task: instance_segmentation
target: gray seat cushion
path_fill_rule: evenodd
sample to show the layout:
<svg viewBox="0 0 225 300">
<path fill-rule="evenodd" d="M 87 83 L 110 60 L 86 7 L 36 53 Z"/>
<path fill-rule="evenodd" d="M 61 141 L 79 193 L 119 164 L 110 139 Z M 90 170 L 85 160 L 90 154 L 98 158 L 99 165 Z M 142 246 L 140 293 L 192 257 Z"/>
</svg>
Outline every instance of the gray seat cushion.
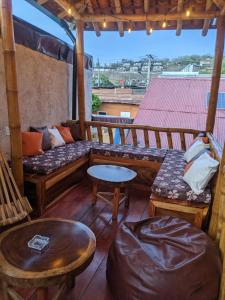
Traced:
<svg viewBox="0 0 225 300">
<path fill-rule="evenodd" d="M 211 193 L 209 185 L 204 191 L 204 192 L 199 195 L 195 194 L 189 186 L 188 184 L 183 181 L 184 168 L 186 164 L 184 157 L 184 152 L 177 150 L 169 150 L 161 167 L 156 177 L 152 186 L 152 192 L 159 196 L 164 198 L 184 200 L 191 201 L 198 203 L 210 203 L 211 199 Z"/>
<path fill-rule="evenodd" d="M 92 153 L 94 154 L 106 156 L 110 157 L 117 157 L 129 159 L 141 160 L 152 161 L 162 163 L 164 159 L 167 152 L 167 150 L 165 149 L 149 148 L 136 146 L 128 145 L 103 144 L 97 143 L 92 143 Z"/>
<path fill-rule="evenodd" d="M 42 174 L 47 175 L 68 164 L 75 161 L 90 153 L 91 143 L 87 141 L 76 141 L 78 142 L 68 144 L 46 151 L 44 154 L 35 156 L 28 157 L 24 157 L 23 161 L 24 171 L 29 173 Z"/>
</svg>

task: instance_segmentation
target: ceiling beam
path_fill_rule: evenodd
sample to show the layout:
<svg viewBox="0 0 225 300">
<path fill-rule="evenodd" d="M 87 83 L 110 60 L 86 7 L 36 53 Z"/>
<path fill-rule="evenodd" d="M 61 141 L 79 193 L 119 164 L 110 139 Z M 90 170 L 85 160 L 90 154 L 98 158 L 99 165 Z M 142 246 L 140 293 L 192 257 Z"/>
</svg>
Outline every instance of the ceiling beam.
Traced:
<svg viewBox="0 0 225 300">
<path fill-rule="evenodd" d="M 221 16 L 224 16 L 225 14 L 225 3 L 220 12 Z"/>
<path fill-rule="evenodd" d="M 68 12 L 64 10 L 58 14 L 57 17 L 61 19 L 62 19 L 68 15 Z"/>
<path fill-rule="evenodd" d="M 40 5 L 42 5 L 46 3 L 47 2 L 49 1 L 47 0 L 37 0 L 37 3 Z"/>
<path fill-rule="evenodd" d="M 149 2 L 151 1 L 147 0 L 144 0 L 144 11 L 146 15 L 149 13 Z M 150 22 L 146 20 L 146 32 L 149 36 L 150 34 Z"/>
<path fill-rule="evenodd" d="M 211 22 L 211 19 L 205 19 L 204 22 L 202 32 L 202 36 L 206 36 L 208 32 L 209 27 Z M 207 12 L 211 9 L 213 5 L 213 1 L 211 0 L 206 0 L 206 6 L 205 11 Z"/>
<path fill-rule="evenodd" d="M 191 16 L 187 17 L 185 13 L 175 13 L 166 15 L 164 14 L 126 14 L 104 15 L 99 14 L 91 15 L 83 15 L 81 19 L 85 22 L 104 22 L 104 20 L 107 22 L 119 22 L 117 21 L 124 22 L 145 22 L 146 18 L 150 21 L 160 21 L 164 20 L 166 21 L 183 19 L 181 20 L 192 20 L 211 19 L 217 17 L 221 14 L 220 13 L 216 11 L 210 11 L 208 12 L 193 12 L 192 11 Z"/>
<path fill-rule="evenodd" d="M 179 36 L 180 36 L 182 29 L 182 19 L 178 19 L 177 22 L 177 26 L 176 35 Z M 180 13 L 178 14 L 182 13 L 183 9 L 184 0 L 178 0 L 177 9 L 177 13 Z"/>
<path fill-rule="evenodd" d="M 83 1 L 83 2 L 78 10 L 81 15 L 83 14 L 88 5 L 88 2 L 84 0 Z"/>
<path fill-rule="evenodd" d="M 223 9 L 224 4 L 224 0 L 213 0 L 213 1 L 217 7 L 221 10 Z"/>
<path fill-rule="evenodd" d="M 116 14 L 121 14 L 122 12 L 121 4 L 120 0 L 114 0 Z M 124 36 L 124 32 L 123 23 L 119 21 L 118 23 L 117 21 L 117 23 L 119 34 L 122 38 Z"/>
<path fill-rule="evenodd" d="M 56 3 L 66 11 L 69 12 L 67 11 L 71 10 L 71 14 L 70 15 L 74 17 L 75 20 L 80 20 L 82 18 L 80 14 L 77 10 L 74 5 L 72 5 L 66 0 L 54 0 Z"/>
<path fill-rule="evenodd" d="M 101 34 L 99 26 L 99 24 L 95 22 L 92 22 L 93 27 L 95 31 L 97 37 L 99 37 Z M 88 3 L 87 8 L 88 12 L 90 15 L 94 15 L 94 11 L 91 0 L 89 0 Z"/>
<path fill-rule="evenodd" d="M 225 15 L 225 1 L 223 0 L 213 0 L 213 1 L 220 10 L 220 15 L 223 16 Z"/>
</svg>

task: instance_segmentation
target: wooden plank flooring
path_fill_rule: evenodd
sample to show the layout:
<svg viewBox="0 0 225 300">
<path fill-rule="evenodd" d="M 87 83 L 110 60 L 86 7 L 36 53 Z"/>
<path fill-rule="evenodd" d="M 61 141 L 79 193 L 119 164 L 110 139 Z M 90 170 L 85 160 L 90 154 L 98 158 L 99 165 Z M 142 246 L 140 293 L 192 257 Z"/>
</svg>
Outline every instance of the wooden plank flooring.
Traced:
<svg viewBox="0 0 225 300">
<path fill-rule="evenodd" d="M 113 300 L 107 285 L 105 273 L 106 269 L 107 255 L 110 245 L 120 224 L 125 221 L 137 221 L 147 217 L 148 205 L 148 201 L 149 197 L 146 192 L 138 190 L 132 190 L 130 193 L 130 206 L 128 210 L 122 204 L 119 210 L 118 222 L 112 220 L 112 208 L 104 202 L 98 199 L 96 206 L 92 206 L 91 201 L 92 194 L 91 183 L 85 179 L 77 186 L 72 189 L 65 195 L 50 207 L 47 210 L 43 217 L 60 217 L 79 221 L 89 226 L 96 236 L 97 244 L 95 255 L 92 262 L 86 270 L 76 278 L 76 284 L 75 288 L 69 291 L 63 296 L 62 300 Z M 56 288 L 51 288 L 49 292 L 49 299 L 51 299 Z M 27 295 L 26 299 L 32 300 L 36 298 Z"/>
</svg>

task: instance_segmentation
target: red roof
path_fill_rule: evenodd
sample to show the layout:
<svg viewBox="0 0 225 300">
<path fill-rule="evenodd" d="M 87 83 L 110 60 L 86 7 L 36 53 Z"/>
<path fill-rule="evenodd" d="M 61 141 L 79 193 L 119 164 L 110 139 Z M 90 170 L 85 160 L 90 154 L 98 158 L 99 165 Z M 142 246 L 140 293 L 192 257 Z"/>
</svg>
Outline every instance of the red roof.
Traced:
<svg viewBox="0 0 225 300">
<path fill-rule="evenodd" d="M 156 78 L 151 81 L 150 86 L 140 106 L 139 110 L 133 124 L 141 124 L 160 127 L 183 128 L 188 128 L 205 130 L 205 127 L 207 115 L 207 108 L 206 106 L 207 96 L 210 91 L 211 78 Z M 215 135 L 222 144 L 225 140 L 225 109 L 218 109 L 216 116 L 216 123 L 214 131 Z M 220 84 L 220 92 L 225 92 L 225 78 L 222 78 Z M 167 148 L 167 138 L 162 136 L 162 146 Z M 179 149 L 179 141 L 178 137 L 174 137 L 175 144 Z M 143 138 L 141 133 L 137 136 L 142 144 Z M 154 141 L 151 146 L 155 146 L 154 136 L 149 139 Z M 186 140 L 190 140 L 188 136 Z"/>
</svg>

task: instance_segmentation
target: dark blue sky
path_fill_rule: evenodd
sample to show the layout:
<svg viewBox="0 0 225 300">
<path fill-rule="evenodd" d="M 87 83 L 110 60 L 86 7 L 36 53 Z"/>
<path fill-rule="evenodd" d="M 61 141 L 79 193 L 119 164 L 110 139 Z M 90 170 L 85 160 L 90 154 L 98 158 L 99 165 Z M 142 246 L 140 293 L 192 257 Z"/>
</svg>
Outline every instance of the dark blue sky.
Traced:
<svg viewBox="0 0 225 300">
<path fill-rule="evenodd" d="M 215 31 L 211 30 L 206 37 L 201 37 L 201 31 L 197 30 L 187 31 L 183 30 L 181 36 L 177 37 L 174 30 L 172 31 L 154 31 L 150 37 L 146 35 L 145 31 L 126 33 L 122 39 L 117 32 L 110 32 L 102 33 L 98 39 L 94 32 L 85 32 L 85 51 L 93 56 L 95 61 L 99 58 L 101 62 L 109 62 L 116 61 L 122 58 L 138 58 L 148 54 L 152 54 L 159 58 L 171 58 L 179 56 L 194 54 L 214 54 L 215 36 Z M 70 39 L 66 35 L 63 29 L 54 22 L 34 8 L 24 0 L 13 0 L 13 11 L 15 15 L 53 34 L 69 43 L 70 43 Z"/>
</svg>

